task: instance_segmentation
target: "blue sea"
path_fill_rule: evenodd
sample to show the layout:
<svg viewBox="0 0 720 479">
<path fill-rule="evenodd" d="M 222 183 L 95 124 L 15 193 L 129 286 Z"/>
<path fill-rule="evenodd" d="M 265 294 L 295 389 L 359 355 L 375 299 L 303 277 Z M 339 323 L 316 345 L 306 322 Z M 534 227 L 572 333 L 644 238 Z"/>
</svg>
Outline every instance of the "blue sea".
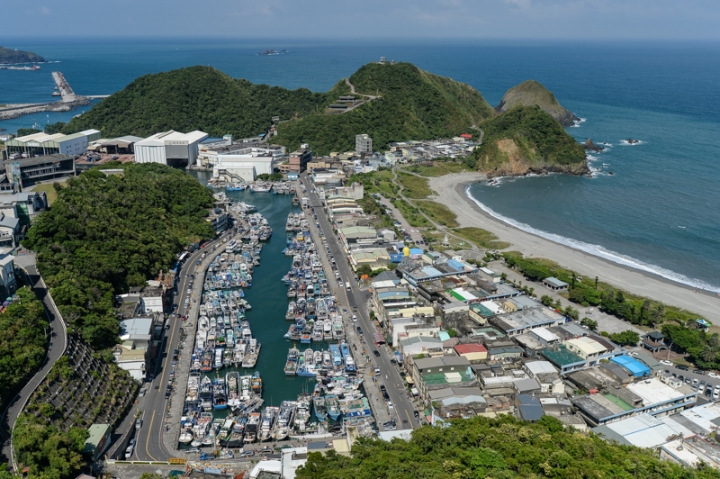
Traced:
<svg viewBox="0 0 720 479">
<path fill-rule="evenodd" d="M 399 61 L 410 61 L 427 70 L 465 82 L 480 90 L 491 105 L 497 105 L 507 89 L 527 79 L 537 79 L 552 91 L 561 103 L 586 121 L 567 131 L 581 142 L 589 138 L 608 145 L 604 152 L 592 155 L 591 165 L 598 171 L 591 178 L 554 175 L 501 181 L 499 186 L 473 185 L 469 192 L 489 213 L 522 228 L 625 265 L 636 267 L 694 287 L 720 292 L 720 88 L 720 43 L 611 43 L 536 41 L 477 41 L 437 43 L 382 41 L 355 43 L 308 41 L 210 41 L 146 40 L 81 41 L 59 40 L 15 45 L 11 39 L 2 39 L 4 45 L 31 50 L 56 63 L 43 64 L 40 71 L 0 71 L 0 104 L 49 101 L 54 84 L 50 72 L 60 70 L 78 94 L 111 94 L 141 75 L 198 64 L 211 65 L 233 76 L 273 85 L 323 91 L 364 64 L 382 56 Z M 68 120 L 83 110 L 66 113 L 32 115 L 0 123 L 0 127 L 14 133 L 17 128 Z M 289 50 L 281 56 L 259 56 L 255 53 L 268 48 Z M 623 144 L 628 137 L 641 140 L 636 146 Z"/>
</svg>

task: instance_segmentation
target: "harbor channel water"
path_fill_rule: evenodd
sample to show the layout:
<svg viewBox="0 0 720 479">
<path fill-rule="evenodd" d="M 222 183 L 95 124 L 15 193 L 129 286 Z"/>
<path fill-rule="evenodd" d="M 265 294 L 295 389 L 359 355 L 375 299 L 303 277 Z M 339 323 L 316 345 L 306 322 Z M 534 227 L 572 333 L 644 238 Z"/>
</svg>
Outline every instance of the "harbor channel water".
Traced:
<svg viewBox="0 0 720 479">
<path fill-rule="evenodd" d="M 273 230 L 273 234 L 268 242 L 264 243 L 260 259 L 260 265 L 254 269 L 251 287 L 244 290 L 244 299 L 248 301 L 253 308 L 245 313 L 254 337 L 261 345 L 260 354 L 255 368 L 222 368 L 218 373 L 223 376 L 230 371 L 238 371 L 241 376 L 259 372 L 263 382 L 263 408 L 267 406 L 279 406 L 283 400 L 296 400 L 300 394 L 307 393 L 312 394 L 316 382 L 315 378 L 285 376 L 284 369 L 289 348 L 293 347 L 293 342 L 283 337 L 291 324 L 285 318 L 289 301 L 287 297 L 287 287 L 281 280 L 291 267 L 292 258 L 282 254 L 286 246 L 285 224 L 289 213 L 302 211 L 299 206 L 292 205 L 292 195 L 277 195 L 270 193 L 253 193 L 247 188 L 245 191 L 226 191 L 226 196 L 234 202 L 243 202 L 257 206 L 257 212 L 264 216 Z M 210 172 L 188 172 L 196 177 L 203 185 L 211 178 Z M 307 347 L 328 349 L 328 343 L 314 343 L 310 345 L 301 345 L 298 341 L 295 346 L 303 352 Z M 225 417 L 231 412 L 227 410 L 213 411 L 215 418 Z M 215 378 L 215 372 L 207 373 L 211 378 Z M 225 190 L 213 189 L 214 193 Z"/>
</svg>

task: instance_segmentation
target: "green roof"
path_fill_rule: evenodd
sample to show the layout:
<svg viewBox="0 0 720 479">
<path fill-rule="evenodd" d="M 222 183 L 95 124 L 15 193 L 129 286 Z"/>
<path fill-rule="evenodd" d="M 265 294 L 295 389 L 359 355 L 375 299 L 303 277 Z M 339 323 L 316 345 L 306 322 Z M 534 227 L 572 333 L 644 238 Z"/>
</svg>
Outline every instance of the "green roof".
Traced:
<svg viewBox="0 0 720 479">
<path fill-rule="evenodd" d="M 454 384 L 461 384 L 467 382 L 471 382 L 473 379 L 473 377 L 465 371 L 447 371 L 447 373 L 459 373 L 463 381 L 459 382 L 448 382 L 445 377 L 446 372 L 442 372 L 421 374 L 422 381 L 427 385 Z"/>
<path fill-rule="evenodd" d="M 540 353 L 550 361 L 560 367 L 570 364 L 576 363 L 584 361 L 581 357 L 574 353 L 568 350 L 564 345 L 560 345 L 558 350 L 553 350 L 549 348 L 542 350 Z"/>
<path fill-rule="evenodd" d="M 608 393 L 602 395 L 611 402 L 619 407 L 625 411 L 633 410 L 634 408 L 629 404 L 620 398 L 612 394 Z"/>
</svg>

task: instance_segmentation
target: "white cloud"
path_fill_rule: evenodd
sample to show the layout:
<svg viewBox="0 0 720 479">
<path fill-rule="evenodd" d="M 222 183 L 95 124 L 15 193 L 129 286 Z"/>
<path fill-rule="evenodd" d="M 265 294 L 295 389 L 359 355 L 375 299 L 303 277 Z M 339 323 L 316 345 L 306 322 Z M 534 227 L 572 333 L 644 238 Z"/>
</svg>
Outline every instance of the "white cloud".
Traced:
<svg viewBox="0 0 720 479">
<path fill-rule="evenodd" d="M 51 10 L 48 7 L 44 6 L 39 9 L 40 14 L 45 15 L 49 15 L 51 14 Z"/>
</svg>

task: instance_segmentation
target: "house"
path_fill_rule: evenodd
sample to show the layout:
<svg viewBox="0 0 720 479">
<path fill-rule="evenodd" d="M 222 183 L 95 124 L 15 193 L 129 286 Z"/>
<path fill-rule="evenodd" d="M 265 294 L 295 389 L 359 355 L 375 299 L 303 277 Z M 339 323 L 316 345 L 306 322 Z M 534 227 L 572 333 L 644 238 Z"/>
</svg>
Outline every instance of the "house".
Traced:
<svg viewBox="0 0 720 479">
<path fill-rule="evenodd" d="M 568 290 L 569 284 L 562 281 L 554 277 L 549 277 L 542 280 L 543 285 L 554 291 L 563 291 Z"/>
<path fill-rule="evenodd" d="M 0 284 L 6 297 L 10 296 L 16 292 L 17 288 L 17 280 L 15 274 L 14 258 L 12 255 L 5 253 L 0 253 Z"/>
<path fill-rule="evenodd" d="M 421 397 L 426 403 L 430 401 L 429 391 L 440 389 L 451 386 L 473 386 L 478 383 L 470 367 L 470 363 L 467 358 L 456 356 L 443 356 L 441 357 L 414 359 L 412 362 L 412 377 Z"/>
<path fill-rule="evenodd" d="M 70 176 L 76 176 L 75 156 L 58 153 L 42 156 L 3 161 L 2 165 L 8 181 L 11 185 L 23 187 L 31 185 L 41 181 L 62 178 Z"/>
<path fill-rule="evenodd" d="M 654 353 L 664 349 L 666 350 L 667 346 L 664 341 L 665 336 L 661 332 L 657 331 L 653 331 L 646 334 L 642 337 L 642 345 L 647 349 Z"/>
<path fill-rule="evenodd" d="M 540 386 L 540 392 L 558 395 L 565 395 L 565 385 L 559 374 L 558 370 L 548 361 L 528 361 L 523 366 L 523 370 L 527 372 L 530 377 L 536 379 Z"/>
<path fill-rule="evenodd" d="M 477 343 L 467 343 L 465 344 L 457 344 L 454 348 L 455 352 L 460 356 L 467 358 L 471 363 L 486 360 L 488 356 L 488 351 L 486 347 L 481 344 Z"/>
<path fill-rule="evenodd" d="M 371 284 L 373 289 L 378 288 L 391 288 L 397 286 L 400 282 L 400 278 L 396 275 L 394 271 L 383 271 L 374 278 Z"/>
<path fill-rule="evenodd" d="M 536 328 L 552 326 L 561 324 L 565 322 L 565 318 L 561 315 L 545 307 L 542 307 L 493 316 L 488 320 L 510 337 L 517 335 L 522 334 Z"/>
<path fill-rule="evenodd" d="M 350 261 L 353 269 L 357 271 L 361 266 L 365 265 L 369 266 L 372 270 L 380 269 L 386 267 L 391 261 L 389 253 L 383 248 L 353 249 L 350 253 Z"/>
<path fill-rule="evenodd" d="M 421 354 L 428 356 L 432 356 L 443 355 L 443 341 L 437 337 L 431 336 L 414 336 L 400 339 L 399 342 L 399 351 L 406 357 L 405 362 L 410 358 Z"/>
<path fill-rule="evenodd" d="M 82 452 L 90 455 L 93 461 L 95 461 L 100 458 L 110 444 L 112 431 L 111 425 L 107 424 L 92 424 L 88 430 L 89 435 L 85 442 L 85 444 Z"/>
<path fill-rule="evenodd" d="M 154 349 L 152 343 L 154 322 L 153 318 L 145 317 L 139 317 L 120 321 L 120 337 L 121 343 L 114 348 L 113 352 L 117 364 L 121 368 L 129 372 L 134 379 L 140 382 L 144 381 L 146 373 L 146 364 L 150 359 Z"/>
<path fill-rule="evenodd" d="M 430 423 L 433 425 L 437 425 L 444 421 L 455 418 L 470 418 L 484 413 L 487 407 L 487 403 L 482 390 L 478 387 L 460 387 L 452 386 L 430 391 L 429 396 L 432 411 Z"/>
</svg>

